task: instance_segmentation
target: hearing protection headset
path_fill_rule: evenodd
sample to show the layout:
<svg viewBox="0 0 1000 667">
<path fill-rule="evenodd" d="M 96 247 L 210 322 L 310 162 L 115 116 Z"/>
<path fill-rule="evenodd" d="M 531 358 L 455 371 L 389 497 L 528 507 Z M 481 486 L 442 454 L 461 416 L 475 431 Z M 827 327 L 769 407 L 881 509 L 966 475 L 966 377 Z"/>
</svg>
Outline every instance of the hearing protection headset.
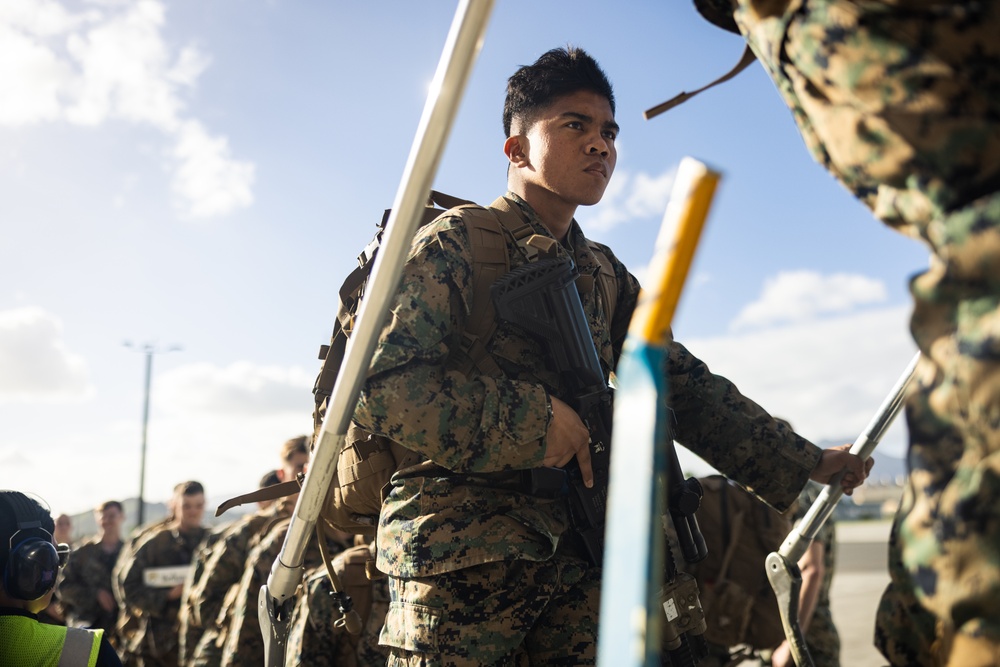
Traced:
<svg viewBox="0 0 1000 667">
<path fill-rule="evenodd" d="M 12 511 L 16 522 L 16 529 L 9 539 L 9 552 L 3 572 L 3 587 L 7 594 L 18 600 L 33 601 L 41 598 L 54 588 L 59 568 L 70 550 L 67 545 L 55 546 L 51 532 L 42 527 L 43 509 L 35 502 L 20 492 L 12 491 L 0 491 L 0 497 Z"/>
</svg>

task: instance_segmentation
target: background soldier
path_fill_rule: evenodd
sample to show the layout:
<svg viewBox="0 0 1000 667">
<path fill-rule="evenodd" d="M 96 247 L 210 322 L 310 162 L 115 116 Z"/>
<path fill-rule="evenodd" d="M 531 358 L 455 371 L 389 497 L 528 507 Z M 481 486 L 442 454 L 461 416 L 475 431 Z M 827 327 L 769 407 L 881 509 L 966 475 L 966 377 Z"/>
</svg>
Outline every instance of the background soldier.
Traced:
<svg viewBox="0 0 1000 667">
<path fill-rule="evenodd" d="M 227 529 L 212 550 L 203 573 L 190 591 L 191 626 L 201 629 L 201 635 L 190 648 L 189 663 L 201 667 L 213 667 L 221 663 L 234 596 L 233 589 L 237 589 L 247 565 L 252 546 L 260 542 L 261 534 L 277 521 L 290 515 L 299 494 L 293 494 L 276 502 L 268 501 L 268 507 L 261 507 L 255 512 L 240 519 Z M 277 482 L 290 481 L 305 469 L 309 459 L 309 440 L 305 435 L 284 442 L 280 451 L 282 466 L 276 473 Z M 271 480 L 270 474 L 262 478 L 262 483 Z"/>
<path fill-rule="evenodd" d="M 741 33 L 777 85 L 814 157 L 884 222 L 907 235 L 925 241 L 933 253 L 930 268 L 910 281 L 915 305 L 910 327 L 922 355 L 907 401 L 910 476 L 890 539 L 890 584 L 877 618 L 876 644 L 893 665 L 950 665 L 968 667 L 1000 664 L 1000 524 L 995 515 L 1000 502 L 1000 416 L 1000 173 L 1000 1 L 952 2 L 928 0 L 694 0 L 702 14 L 718 26 Z"/>
<path fill-rule="evenodd" d="M 259 543 L 252 548 L 231 605 L 232 612 L 227 631 L 223 655 L 221 663 L 223 667 L 241 667 L 264 664 L 264 647 L 257 612 L 259 590 L 267 580 L 274 562 L 281 550 L 290 524 L 289 517 L 295 503 L 288 504 L 288 498 L 279 500 L 278 504 L 287 503 L 281 510 L 285 517 L 272 524 Z M 322 559 L 318 545 L 313 538 L 303 555 L 303 566 L 306 570 L 322 565 Z M 332 557 L 349 547 L 350 536 L 340 532 L 327 540 L 328 550 Z"/>
<path fill-rule="evenodd" d="M 182 667 L 189 665 L 195 648 L 204 632 L 200 618 L 195 616 L 193 609 L 193 592 L 197 582 L 203 575 L 214 548 L 222 538 L 226 531 L 232 527 L 232 523 L 228 522 L 213 527 L 209 529 L 196 551 L 184 582 L 178 614 L 178 665 Z"/>
<path fill-rule="evenodd" d="M 117 647 L 124 663 L 128 664 L 130 656 L 128 650 L 128 646 L 132 645 L 136 633 L 139 629 L 139 621 L 138 617 L 129 606 L 123 603 L 124 595 L 122 588 L 122 573 L 126 566 L 132 562 L 137 548 L 147 536 L 168 526 L 174 521 L 177 513 L 175 506 L 175 500 L 182 485 L 178 483 L 173 490 L 173 494 L 166 504 L 167 508 L 167 515 L 161 520 L 141 526 L 137 526 L 122 548 L 112 573 L 112 582 L 113 592 L 118 605 L 118 619 L 115 634 L 117 641 Z"/>
<path fill-rule="evenodd" d="M 125 517 L 122 504 L 110 499 L 94 510 L 98 531 L 97 535 L 76 548 L 62 573 L 58 588 L 66 612 L 67 624 L 74 627 L 101 628 L 112 643 L 117 643 L 114 636 L 118 613 L 118 605 L 113 593 L 113 570 L 123 546 L 121 528 Z"/>
<path fill-rule="evenodd" d="M 139 628 L 125 649 L 136 665 L 147 667 L 153 666 L 174 667 L 178 664 L 178 648 L 177 619 L 183 587 L 183 580 L 191 566 L 195 551 L 207 532 L 201 524 L 205 506 L 204 490 L 200 482 L 190 481 L 177 485 L 173 501 L 177 518 L 162 527 L 148 533 L 136 548 L 134 555 L 120 571 L 122 601 L 139 619 Z"/>
</svg>

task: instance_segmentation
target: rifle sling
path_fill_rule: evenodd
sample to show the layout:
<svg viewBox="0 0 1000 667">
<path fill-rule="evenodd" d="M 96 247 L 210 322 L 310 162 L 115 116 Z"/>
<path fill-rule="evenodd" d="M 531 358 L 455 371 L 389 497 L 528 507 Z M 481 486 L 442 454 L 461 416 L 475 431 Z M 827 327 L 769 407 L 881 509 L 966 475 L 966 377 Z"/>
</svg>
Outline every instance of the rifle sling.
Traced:
<svg viewBox="0 0 1000 667">
<path fill-rule="evenodd" d="M 291 495 L 299 492 L 301 488 L 301 483 L 299 479 L 289 481 L 269 486 L 250 493 L 240 495 L 225 501 L 218 508 L 215 515 L 217 517 L 230 509 L 247 503 L 273 500 Z"/>
<path fill-rule="evenodd" d="M 702 92 L 731 79 L 748 67 L 756 58 L 748 44 L 744 50 L 739 61 L 728 73 L 691 93 L 683 92 L 664 102 L 645 111 L 643 115 L 645 119 L 649 120 L 681 104 Z"/>
</svg>

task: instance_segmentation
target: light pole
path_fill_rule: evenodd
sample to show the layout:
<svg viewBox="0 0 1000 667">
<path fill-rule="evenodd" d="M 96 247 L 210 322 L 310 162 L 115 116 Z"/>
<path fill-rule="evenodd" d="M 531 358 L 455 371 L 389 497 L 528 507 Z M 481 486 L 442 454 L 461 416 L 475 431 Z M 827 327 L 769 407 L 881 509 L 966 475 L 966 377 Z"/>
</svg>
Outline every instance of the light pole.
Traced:
<svg viewBox="0 0 1000 667">
<path fill-rule="evenodd" d="M 126 340 L 125 346 L 144 353 L 145 359 L 144 396 L 142 426 L 142 436 L 141 445 L 137 527 L 144 525 L 144 499 L 145 469 L 150 398 L 152 360 L 155 353 L 162 352 L 180 351 L 181 347 L 177 345 L 173 345 L 165 349 L 158 349 L 155 344 L 146 343 L 139 348 Z"/>
</svg>

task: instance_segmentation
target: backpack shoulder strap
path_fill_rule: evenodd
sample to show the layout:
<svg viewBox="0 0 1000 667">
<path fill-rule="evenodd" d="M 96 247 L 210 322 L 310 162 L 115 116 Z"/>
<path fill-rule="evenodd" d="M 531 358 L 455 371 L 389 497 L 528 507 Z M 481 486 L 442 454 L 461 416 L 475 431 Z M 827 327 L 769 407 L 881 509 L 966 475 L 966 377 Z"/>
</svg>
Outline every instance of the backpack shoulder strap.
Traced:
<svg viewBox="0 0 1000 667">
<path fill-rule="evenodd" d="M 495 332 L 497 324 L 490 288 L 496 281 L 510 270 L 510 260 L 507 250 L 507 234 L 520 244 L 534 233 L 533 229 L 504 197 L 496 199 L 488 208 L 477 206 L 461 206 L 469 239 L 472 258 L 473 299 L 461 346 L 465 357 L 456 368 L 469 376 L 475 369 L 481 374 L 496 376 L 500 373 L 500 369 L 484 347 Z"/>
<path fill-rule="evenodd" d="M 609 328 L 617 306 L 618 294 L 618 281 L 613 264 L 601 245 L 588 239 L 588 246 L 598 260 L 600 267 L 597 284 L 602 301 Z"/>
</svg>

